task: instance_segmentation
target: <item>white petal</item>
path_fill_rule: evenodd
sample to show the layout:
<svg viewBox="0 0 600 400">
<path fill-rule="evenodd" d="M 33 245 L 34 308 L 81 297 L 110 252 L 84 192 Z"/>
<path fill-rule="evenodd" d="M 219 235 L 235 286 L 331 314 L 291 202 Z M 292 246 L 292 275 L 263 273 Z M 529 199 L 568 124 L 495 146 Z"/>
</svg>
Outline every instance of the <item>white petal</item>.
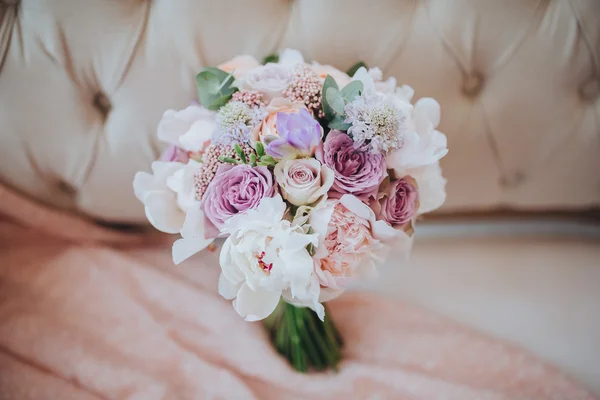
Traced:
<svg viewBox="0 0 600 400">
<path fill-rule="evenodd" d="M 195 152 L 202 150 L 206 143 L 210 141 L 215 128 L 215 122 L 211 120 L 199 120 L 192 124 L 192 125 L 188 131 L 179 137 L 180 146 L 185 150 Z"/>
<path fill-rule="evenodd" d="M 181 121 L 177 120 L 177 111 L 172 109 L 164 112 L 162 117 L 158 124 L 157 131 L 157 135 L 158 139 L 167 143 L 179 146 L 178 140 L 180 135 L 187 129 L 187 125 Z"/>
<path fill-rule="evenodd" d="M 407 174 L 413 177 L 417 182 L 419 193 L 419 208 L 418 213 L 421 214 L 430 212 L 440 207 L 444 202 L 446 198 L 446 190 L 445 192 L 446 179 L 442 176 L 442 172 L 439 163 L 420 167 L 407 170 Z"/>
<path fill-rule="evenodd" d="M 306 249 L 303 248 L 296 251 L 291 251 L 283 249 L 279 251 L 279 258 L 284 265 L 281 269 L 286 271 L 286 276 L 290 283 L 291 293 L 292 297 L 300 296 L 304 295 L 310 282 L 311 277 L 314 267 L 314 261 Z M 276 264 L 274 268 L 278 268 Z"/>
<path fill-rule="evenodd" d="M 204 215 L 199 207 L 193 207 L 187 213 L 181 231 L 182 238 L 178 240 L 173 244 L 172 253 L 174 263 L 178 264 L 207 247 L 213 240 L 205 238 L 204 227 Z"/>
<path fill-rule="evenodd" d="M 167 233 L 178 233 L 184 224 L 185 215 L 178 207 L 174 193 L 166 191 L 156 191 L 147 193 L 144 199 L 146 216 L 151 224 L 160 231 Z"/>
<path fill-rule="evenodd" d="M 166 183 L 167 178 L 176 172 L 184 166 L 184 164 L 177 162 L 154 161 L 152 164 L 152 174 L 145 172 L 140 172 L 136 173 L 133 183 L 134 192 L 136 196 L 140 201 L 144 202 L 144 199 L 147 193 L 154 191 L 163 191 L 167 190 Z"/>
<path fill-rule="evenodd" d="M 139 200 L 143 202 L 146 195 L 148 191 L 152 189 L 153 185 L 154 179 L 153 175 L 152 175 L 147 172 L 140 171 L 135 174 L 133 183 L 133 187 L 135 195 Z"/>
<path fill-rule="evenodd" d="M 286 64 L 293 65 L 304 62 L 304 59 L 300 51 L 293 49 L 284 49 L 281 53 L 279 57 L 279 63 L 282 64 Z"/>
<path fill-rule="evenodd" d="M 373 79 L 369 74 L 366 68 L 364 67 L 360 67 L 355 73 L 353 77 L 352 76 L 352 81 L 356 81 L 357 80 L 363 82 L 364 92 L 375 92 L 375 85 Z"/>
<path fill-rule="evenodd" d="M 424 116 L 432 124 L 434 128 L 438 126 L 440 122 L 440 106 L 438 102 L 432 98 L 420 98 L 415 104 L 414 112 L 415 114 L 415 118 L 418 119 Z"/>
<path fill-rule="evenodd" d="M 353 213 L 357 215 L 362 218 L 369 220 L 374 220 L 375 218 L 374 212 L 364 203 L 355 196 L 348 194 L 344 194 L 340 199 L 340 203 L 346 208 Z"/>
<path fill-rule="evenodd" d="M 264 290 L 256 291 L 251 290 L 246 284 L 243 284 L 238 292 L 237 297 L 233 302 L 234 308 L 239 315 L 245 318 L 246 321 L 257 321 L 265 318 L 271 314 L 276 308 L 281 297 L 281 292 Z"/>
<path fill-rule="evenodd" d="M 186 211 L 194 206 L 197 202 L 195 198 L 194 178 L 194 174 L 202 164 L 190 159 L 188 163 L 183 167 L 167 178 L 167 187 L 177 194 L 177 201 L 178 205 L 182 210 Z"/>
<path fill-rule="evenodd" d="M 221 296 L 228 300 L 232 300 L 236 297 L 239 290 L 242 284 L 235 284 L 231 282 L 222 274 L 220 274 L 218 284 L 218 291 Z"/>
</svg>

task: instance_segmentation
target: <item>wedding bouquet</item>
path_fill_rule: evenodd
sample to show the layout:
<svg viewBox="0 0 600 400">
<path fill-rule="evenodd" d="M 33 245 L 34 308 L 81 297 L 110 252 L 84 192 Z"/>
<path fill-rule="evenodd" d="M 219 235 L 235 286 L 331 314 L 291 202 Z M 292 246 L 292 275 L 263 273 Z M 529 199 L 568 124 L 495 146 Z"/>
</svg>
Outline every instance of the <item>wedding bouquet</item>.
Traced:
<svg viewBox="0 0 600 400">
<path fill-rule="evenodd" d="M 440 119 L 440 104 L 428 97 L 411 104 L 413 90 L 407 86 L 397 86 L 395 78 L 383 79 L 381 70 L 358 63 L 347 74 L 331 66 L 306 62 L 298 51 L 287 50 L 267 58 L 262 65 L 250 56 L 239 56 L 216 68 L 204 68 L 196 77 L 199 102 L 179 111 L 166 110 L 158 126 L 158 138 L 169 144 L 159 161 L 152 162 L 152 173 L 137 172 L 133 186 L 151 224 L 160 231 L 181 235 L 172 248 L 175 265 L 210 245 L 215 238 L 225 238 L 220 254 L 219 294 L 232 301 L 234 310 L 247 321 L 265 320 L 275 347 L 299 370 L 335 368 L 341 357 L 342 340 L 323 303 L 338 296 L 353 283 L 374 276 L 388 249 L 408 253 L 417 217 L 440 206 L 445 199 L 445 183 L 438 162 L 447 152 L 446 137 L 436 129 Z"/>
</svg>

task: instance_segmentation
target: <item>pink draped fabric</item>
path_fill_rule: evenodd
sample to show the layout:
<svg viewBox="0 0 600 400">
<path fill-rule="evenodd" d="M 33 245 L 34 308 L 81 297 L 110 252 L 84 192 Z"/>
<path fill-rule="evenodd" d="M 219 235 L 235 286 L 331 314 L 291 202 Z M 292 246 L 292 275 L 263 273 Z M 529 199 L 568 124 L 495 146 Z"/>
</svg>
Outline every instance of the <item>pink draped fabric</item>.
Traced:
<svg viewBox="0 0 600 400">
<path fill-rule="evenodd" d="M 526 399 L 591 400 L 597 398 L 553 367 L 522 350 L 412 306 L 365 293 L 348 293 L 331 303 L 332 315 L 346 339 L 345 358 L 338 373 L 304 375 L 293 372 L 271 347 L 260 324 L 244 322 L 232 309 L 231 303 L 219 297 L 216 291 L 218 272 L 217 253 L 208 251 L 179 266 L 172 265 L 168 239 L 158 235 L 118 233 L 75 216 L 43 208 L 0 186 L 1 221 L 0 230 L 0 399 L 323 399 L 390 399 L 423 400 Z"/>
</svg>

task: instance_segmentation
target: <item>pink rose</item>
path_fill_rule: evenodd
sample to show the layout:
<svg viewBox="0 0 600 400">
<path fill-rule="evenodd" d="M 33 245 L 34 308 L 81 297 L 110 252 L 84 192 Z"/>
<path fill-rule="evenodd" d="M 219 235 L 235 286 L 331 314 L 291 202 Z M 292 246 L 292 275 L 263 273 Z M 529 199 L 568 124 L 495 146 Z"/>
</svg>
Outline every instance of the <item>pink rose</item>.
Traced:
<svg viewBox="0 0 600 400">
<path fill-rule="evenodd" d="M 260 64 L 254 57 L 247 55 L 240 55 L 242 56 L 237 56 L 230 60 L 226 62 L 219 65 L 218 68 L 226 72 L 233 72 L 234 77 L 237 79 L 245 76 L 247 72 L 255 68 L 260 66 Z"/>
<path fill-rule="evenodd" d="M 276 98 L 271 101 L 265 109 L 267 115 L 263 121 L 253 133 L 253 142 L 261 141 L 264 144 L 266 144 L 265 139 L 270 137 L 275 138 L 279 136 L 277 129 L 277 114 L 281 112 L 286 114 L 297 113 L 302 109 L 306 108 L 303 103 L 295 103 L 287 99 L 281 98 Z"/>
<path fill-rule="evenodd" d="M 215 176 L 207 188 L 202 199 L 201 208 L 207 220 L 207 229 L 212 237 L 216 237 L 225 222 L 230 218 L 235 215 L 257 207 L 263 197 L 272 197 L 277 194 L 272 174 L 267 167 L 258 166 L 254 167 L 244 164 L 237 165 L 223 164 L 218 168 Z"/>
<path fill-rule="evenodd" d="M 340 197 L 344 194 L 352 194 L 367 202 L 376 195 L 380 184 L 387 175 L 384 156 L 379 153 L 373 153 L 365 146 L 357 147 L 351 137 L 341 131 L 331 130 L 328 134 L 322 146 L 317 150 L 316 158 L 333 170 L 335 174 L 335 179 L 329 197 Z"/>
<path fill-rule="evenodd" d="M 419 207 L 417 183 L 412 177 L 408 176 L 403 178 L 383 185 L 378 196 L 378 200 L 373 202 L 372 207 L 377 218 L 386 222 L 396 229 L 400 229 L 412 231 L 412 221 L 416 214 Z"/>
</svg>

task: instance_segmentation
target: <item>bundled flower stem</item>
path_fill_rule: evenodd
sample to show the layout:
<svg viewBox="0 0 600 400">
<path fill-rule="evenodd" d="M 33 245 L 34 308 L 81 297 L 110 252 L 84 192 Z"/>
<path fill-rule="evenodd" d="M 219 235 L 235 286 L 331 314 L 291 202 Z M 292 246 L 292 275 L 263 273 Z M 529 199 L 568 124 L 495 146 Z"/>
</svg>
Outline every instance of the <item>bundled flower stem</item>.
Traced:
<svg viewBox="0 0 600 400">
<path fill-rule="evenodd" d="M 308 308 L 294 306 L 282 300 L 273 314 L 263 322 L 270 335 L 270 339 L 277 351 L 287 359 L 295 370 L 299 372 L 308 372 L 309 370 L 320 371 L 331 369 L 337 371 L 338 364 L 342 357 L 342 351 L 343 341 L 328 312 L 326 311 L 324 322 L 320 320 L 315 312 Z"/>
</svg>

